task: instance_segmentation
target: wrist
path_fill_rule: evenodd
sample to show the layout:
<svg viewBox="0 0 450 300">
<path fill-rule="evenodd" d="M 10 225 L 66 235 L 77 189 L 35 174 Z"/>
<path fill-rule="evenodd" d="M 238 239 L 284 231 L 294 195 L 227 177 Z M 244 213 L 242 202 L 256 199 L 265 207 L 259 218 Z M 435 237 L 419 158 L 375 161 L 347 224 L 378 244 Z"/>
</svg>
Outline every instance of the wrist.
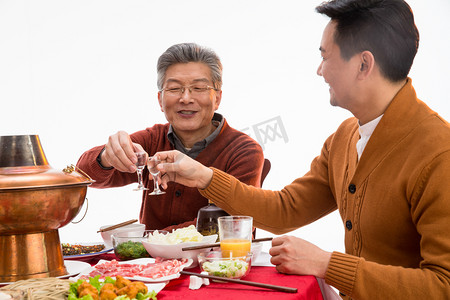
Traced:
<svg viewBox="0 0 450 300">
<path fill-rule="evenodd" d="M 105 146 L 100 152 L 98 156 L 97 157 L 97 162 L 102 169 L 108 170 L 113 169 L 113 166 L 106 164 L 104 159 L 103 158 L 102 160 L 105 149 Z"/>
<path fill-rule="evenodd" d="M 320 260 L 317 277 L 322 278 L 324 279 L 331 259 L 332 254 L 333 253 L 324 251 L 322 259 Z"/>
<path fill-rule="evenodd" d="M 198 189 L 205 189 L 209 186 L 211 182 L 213 177 L 213 173 L 214 173 L 212 169 L 207 167 L 205 167 L 202 169 L 202 173 L 200 177 Z"/>
</svg>

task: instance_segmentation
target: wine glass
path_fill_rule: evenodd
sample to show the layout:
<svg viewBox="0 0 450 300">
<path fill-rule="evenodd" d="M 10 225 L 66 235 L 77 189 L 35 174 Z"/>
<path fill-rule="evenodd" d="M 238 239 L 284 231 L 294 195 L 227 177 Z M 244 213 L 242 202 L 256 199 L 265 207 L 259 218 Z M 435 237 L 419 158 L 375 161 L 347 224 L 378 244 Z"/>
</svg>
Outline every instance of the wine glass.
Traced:
<svg viewBox="0 0 450 300">
<path fill-rule="evenodd" d="M 137 157 L 137 161 L 135 164 L 137 168 L 136 173 L 137 171 L 138 179 L 138 186 L 133 191 L 148 190 L 143 184 L 142 174 L 144 167 L 145 169 L 146 162 L 146 158 L 147 154 L 144 152 L 139 152 L 135 153 Z"/>
<path fill-rule="evenodd" d="M 152 175 L 154 184 L 154 188 L 153 192 L 149 193 L 149 195 L 156 195 L 165 194 L 165 192 L 160 190 L 159 185 L 157 179 L 160 172 L 157 168 L 156 166 L 162 162 L 156 157 L 154 155 L 153 157 L 149 157 L 147 166 L 151 175 Z"/>
</svg>

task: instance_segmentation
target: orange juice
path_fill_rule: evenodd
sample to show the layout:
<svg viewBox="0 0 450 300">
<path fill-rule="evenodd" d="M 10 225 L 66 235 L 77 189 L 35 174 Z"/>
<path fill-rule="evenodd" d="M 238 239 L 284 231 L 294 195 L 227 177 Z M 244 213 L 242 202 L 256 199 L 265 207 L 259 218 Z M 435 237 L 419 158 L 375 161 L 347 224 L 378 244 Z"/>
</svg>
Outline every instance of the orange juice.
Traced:
<svg viewBox="0 0 450 300">
<path fill-rule="evenodd" d="M 251 244 L 250 240 L 244 239 L 225 239 L 220 242 L 220 247 L 222 252 L 222 256 L 225 257 L 231 257 L 229 256 L 236 257 L 248 255 L 246 254 L 251 251 Z"/>
</svg>

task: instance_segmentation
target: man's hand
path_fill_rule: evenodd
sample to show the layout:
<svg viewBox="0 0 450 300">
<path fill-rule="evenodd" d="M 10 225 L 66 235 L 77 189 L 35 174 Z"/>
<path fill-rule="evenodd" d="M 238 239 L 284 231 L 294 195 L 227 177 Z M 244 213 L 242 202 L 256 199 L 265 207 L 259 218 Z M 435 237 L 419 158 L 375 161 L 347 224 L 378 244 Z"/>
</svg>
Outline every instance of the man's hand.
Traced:
<svg viewBox="0 0 450 300">
<path fill-rule="evenodd" d="M 161 171 L 162 174 L 160 182 L 165 189 L 167 188 L 167 184 L 170 180 L 190 187 L 194 187 L 202 189 L 206 188 L 212 180 L 213 171 L 209 168 L 196 161 L 176 150 L 171 151 L 159 152 L 154 155 L 163 162 L 156 167 Z"/>
<path fill-rule="evenodd" d="M 272 257 L 270 262 L 275 265 L 277 270 L 281 273 L 304 275 L 313 275 L 320 278 L 324 278 L 331 257 L 331 253 L 327 252 L 308 242 L 302 239 L 291 236 L 283 236 L 272 239 L 272 247 L 269 251 L 269 253 Z"/>
<path fill-rule="evenodd" d="M 136 168 L 135 163 L 137 162 L 137 158 L 134 152 L 138 152 L 142 151 L 145 152 L 140 144 L 134 143 L 132 142 L 130 137 L 125 131 L 120 131 L 115 134 L 110 136 L 106 145 L 105 146 L 105 150 L 101 156 L 101 162 L 102 166 L 107 167 L 113 167 L 118 170 L 122 172 L 128 172 L 132 173 L 136 172 Z"/>
</svg>

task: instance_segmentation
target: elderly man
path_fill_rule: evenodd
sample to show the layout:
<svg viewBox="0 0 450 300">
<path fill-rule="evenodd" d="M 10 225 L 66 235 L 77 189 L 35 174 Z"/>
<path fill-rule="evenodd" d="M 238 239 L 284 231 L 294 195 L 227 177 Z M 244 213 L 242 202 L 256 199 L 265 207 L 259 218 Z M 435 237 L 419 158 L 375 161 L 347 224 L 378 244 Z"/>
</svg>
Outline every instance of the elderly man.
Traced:
<svg viewBox="0 0 450 300">
<path fill-rule="evenodd" d="M 169 123 L 156 125 L 129 135 L 124 130 L 110 136 L 106 145 L 98 146 L 84 153 L 76 165 L 88 174 L 96 181 L 91 187 L 102 188 L 123 186 L 137 181 L 136 168 L 135 164 L 137 160 L 135 152 L 144 151 L 151 156 L 158 151 L 177 149 L 206 166 L 211 166 L 233 175 L 241 181 L 254 186 L 260 186 L 261 173 L 264 161 L 262 149 L 258 143 L 245 134 L 231 128 L 222 116 L 215 112 L 219 107 L 222 96 L 222 67 L 219 57 L 211 50 L 192 43 L 176 44 L 168 49 L 159 57 L 157 68 L 158 99 L 161 109 Z M 153 183 L 149 176 L 149 171 L 145 169 L 143 175 L 145 184 L 152 188 L 143 192 L 142 204 L 140 214 L 140 222 L 146 224 L 146 229 L 163 229 L 170 230 L 175 228 L 194 224 L 199 209 L 208 203 L 208 199 L 200 195 L 197 189 L 174 183 L 167 186 L 164 195 L 149 195 L 153 188 Z"/>
<path fill-rule="evenodd" d="M 334 0 L 318 6 L 317 11 L 331 18 L 323 33 L 320 50 L 323 59 L 317 71 L 329 86 L 331 104 L 348 110 L 356 117 L 345 120 L 325 142 L 321 154 L 312 161 L 310 172 L 278 191 L 268 191 L 245 185 L 232 176 L 214 168 L 207 168 L 176 151 L 157 153 L 158 157 L 168 162 L 161 165 L 163 187 L 170 179 L 199 188 L 202 194 L 231 214 L 238 213 L 252 215 L 256 226 L 278 234 L 287 232 L 310 223 L 337 209 L 345 227 L 345 253 L 327 252 L 302 239 L 288 236 L 274 238 L 270 252 L 271 261 L 280 272 L 291 274 L 310 274 L 322 278 L 340 291 L 342 297 L 356 299 L 450 299 L 450 125 L 416 96 L 411 79 L 407 77 L 418 48 L 419 36 L 410 6 L 402 0 Z"/>
</svg>

